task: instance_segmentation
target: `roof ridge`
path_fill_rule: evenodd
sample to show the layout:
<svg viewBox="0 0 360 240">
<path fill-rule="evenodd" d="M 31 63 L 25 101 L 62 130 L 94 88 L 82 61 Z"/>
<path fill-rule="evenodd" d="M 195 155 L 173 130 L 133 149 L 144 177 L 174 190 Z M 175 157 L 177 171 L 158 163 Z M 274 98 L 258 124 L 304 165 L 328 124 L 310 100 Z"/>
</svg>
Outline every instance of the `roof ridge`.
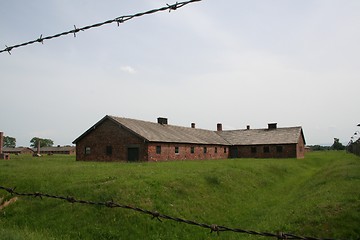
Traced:
<svg viewBox="0 0 360 240">
<path fill-rule="evenodd" d="M 186 126 L 177 125 L 171 124 L 162 124 L 155 122 L 146 120 L 142 120 L 133 118 L 122 117 L 110 115 L 106 115 L 116 120 L 116 118 L 122 119 L 135 121 L 140 122 L 150 123 L 156 125 L 160 125 L 164 126 L 175 127 L 189 129 L 199 130 L 208 131 L 212 132 L 214 130 L 211 130 L 203 128 L 194 128 Z"/>
<path fill-rule="evenodd" d="M 227 145 L 228 143 L 224 138 L 219 135 L 214 131 L 206 129 L 181 126 L 169 124 L 161 124 L 159 123 L 129 118 L 110 116 L 109 114 L 108 117 L 129 130 L 141 137 L 149 141 L 158 142 L 171 142 L 186 143 L 209 144 L 218 144 Z"/>
<path fill-rule="evenodd" d="M 226 130 L 222 130 L 222 132 L 238 131 L 247 131 L 262 130 L 270 130 L 267 128 L 255 128 L 249 129 L 243 128 L 245 129 L 240 129 Z M 284 129 L 288 129 L 303 128 L 300 126 L 295 126 L 293 127 L 278 127 L 275 129 L 269 129 L 272 130 Z"/>
<path fill-rule="evenodd" d="M 265 143 L 269 144 L 292 143 L 297 142 L 299 133 L 302 133 L 302 126 L 288 127 L 279 127 L 275 129 L 262 128 L 258 129 L 241 129 L 217 131 L 207 129 L 197 128 L 168 124 L 163 124 L 156 122 L 116 116 L 111 115 L 107 115 L 90 128 L 73 142 L 74 143 L 93 130 L 105 121 L 110 120 L 146 141 L 153 142 L 193 143 L 194 144 L 209 144 L 232 145 L 255 144 L 260 144 Z"/>
</svg>

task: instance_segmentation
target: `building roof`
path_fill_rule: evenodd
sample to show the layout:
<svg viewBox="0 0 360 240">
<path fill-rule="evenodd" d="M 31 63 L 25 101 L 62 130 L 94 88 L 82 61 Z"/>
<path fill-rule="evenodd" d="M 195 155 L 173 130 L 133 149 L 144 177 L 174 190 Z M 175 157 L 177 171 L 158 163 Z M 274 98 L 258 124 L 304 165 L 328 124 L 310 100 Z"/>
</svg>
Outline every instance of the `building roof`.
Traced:
<svg viewBox="0 0 360 240">
<path fill-rule="evenodd" d="M 165 124 L 161 124 L 152 122 L 112 116 L 107 116 L 113 120 L 117 123 L 125 127 L 139 136 L 145 139 L 150 142 L 160 142 L 183 143 L 208 144 L 228 145 L 229 143 L 216 133 L 217 132 L 202 129 L 185 127 L 178 126 Z"/>
<path fill-rule="evenodd" d="M 45 152 L 62 152 L 73 151 L 75 150 L 75 146 L 52 146 L 50 147 L 42 147 L 41 146 L 40 151 Z M 35 148 L 31 149 L 35 152 L 37 151 L 37 148 Z"/>
<path fill-rule="evenodd" d="M 20 153 L 24 151 L 34 151 L 30 148 L 26 147 L 14 147 L 16 148 L 8 147 L 4 147 L 3 150 L 3 152 L 12 153 Z"/>
<path fill-rule="evenodd" d="M 72 142 L 76 143 L 99 125 L 106 120 L 110 120 L 149 142 L 185 143 L 198 144 L 235 145 L 249 145 L 272 144 L 297 144 L 301 133 L 305 142 L 305 139 L 301 127 L 294 127 L 270 129 L 261 129 L 214 131 L 196 128 L 185 127 L 166 124 L 162 124 L 146 121 L 107 115 L 93 126 Z"/>
<path fill-rule="evenodd" d="M 254 129 L 236 130 L 222 131 L 217 133 L 228 141 L 232 145 L 253 145 L 276 144 L 294 144 L 298 143 L 300 135 L 302 135 L 305 142 L 305 139 L 301 127 L 285 127 L 287 128 L 265 129 Z"/>
</svg>

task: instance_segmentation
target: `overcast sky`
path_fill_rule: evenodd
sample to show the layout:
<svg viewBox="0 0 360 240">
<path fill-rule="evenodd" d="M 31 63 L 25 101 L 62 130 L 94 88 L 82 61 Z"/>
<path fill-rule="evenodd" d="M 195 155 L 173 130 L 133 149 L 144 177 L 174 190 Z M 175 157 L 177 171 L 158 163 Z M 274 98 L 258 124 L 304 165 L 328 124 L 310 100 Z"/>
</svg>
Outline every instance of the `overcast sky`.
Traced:
<svg viewBox="0 0 360 240">
<path fill-rule="evenodd" d="M 120 25 L 112 24 L 78 33 L 75 38 L 70 35 L 15 49 L 10 54 L 0 53 L 0 83 L 1 95 L 0 130 L 7 136 L 15 137 L 19 146 L 29 146 L 31 137 L 51 138 L 56 146 L 69 144 L 86 130 L 106 115 L 112 115 L 149 121 L 154 121 L 160 116 L 169 118 L 169 124 L 189 126 L 194 121 L 198 128 L 216 130 L 216 124 L 221 122 L 224 129 L 242 129 L 249 125 L 253 128 L 265 128 L 269 122 L 277 122 L 279 127 L 302 126 L 307 144 L 332 144 L 335 137 L 346 144 L 354 132 L 359 130 L 360 116 L 359 98 L 360 88 L 360 0 L 203 0 L 174 11 L 157 13 L 137 18 Z M 0 49 L 39 38 L 40 34 L 47 36 L 93 24 L 121 16 L 145 11 L 175 3 L 170 1 L 118 0 L 91 1 L 87 0 L 7 0 L 0 2 Z"/>
</svg>

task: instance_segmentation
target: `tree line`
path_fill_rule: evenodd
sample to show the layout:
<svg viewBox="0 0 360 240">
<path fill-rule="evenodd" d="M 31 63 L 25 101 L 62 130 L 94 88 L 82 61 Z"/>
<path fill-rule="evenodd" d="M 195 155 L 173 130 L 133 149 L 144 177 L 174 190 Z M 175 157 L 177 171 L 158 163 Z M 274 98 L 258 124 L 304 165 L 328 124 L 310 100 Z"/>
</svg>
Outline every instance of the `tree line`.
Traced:
<svg viewBox="0 0 360 240">
<path fill-rule="evenodd" d="M 334 143 L 330 146 L 313 145 L 307 146 L 313 151 L 317 151 L 334 150 L 345 150 L 346 147 L 340 142 L 339 138 L 334 138 Z"/>
<path fill-rule="evenodd" d="M 54 143 L 53 140 L 49 139 L 41 138 L 37 137 L 33 137 L 30 141 L 30 147 L 36 148 L 40 142 L 40 147 L 49 147 L 53 146 Z M 3 147 L 15 148 L 16 146 L 16 138 L 8 136 L 4 136 L 3 141 Z"/>
</svg>

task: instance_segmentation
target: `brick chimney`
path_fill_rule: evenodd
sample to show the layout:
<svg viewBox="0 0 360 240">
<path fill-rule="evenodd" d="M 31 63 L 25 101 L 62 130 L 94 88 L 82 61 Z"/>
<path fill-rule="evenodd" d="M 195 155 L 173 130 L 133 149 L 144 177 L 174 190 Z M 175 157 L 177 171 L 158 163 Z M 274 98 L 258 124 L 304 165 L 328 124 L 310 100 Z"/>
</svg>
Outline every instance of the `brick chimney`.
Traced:
<svg viewBox="0 0 360 240">
<path fill-rule="evenodd" d="M 222 131 L 222 125 L 223 124 L 219 123 L 217 125 L 217 131 Z"/>
<path fill-rule="evenodd" d="M 195 128 L 195 123 L 191 123 L 191 128 Z"/>
<path fill-rule="evenodd" d="M 37 150 L 37 154 L 40 155 L 40 139 L 38 139 Z"/>
<path fill-rule="evenodd" d="M 0 154 L 4 153 L 3 152 L 3 132 L 0 132 Z"/>
<path fill-rule="evenodd" d="M 268 123 L 268 130 L 277 129 L 277 123 Z"/>
<path fill-rule="evenodd" d="M 168 119 L 167 118 L 159 117 L 157 119 L 159 124 L 163 125 L 167 125 L 168 123 Z"/>
</svg>

